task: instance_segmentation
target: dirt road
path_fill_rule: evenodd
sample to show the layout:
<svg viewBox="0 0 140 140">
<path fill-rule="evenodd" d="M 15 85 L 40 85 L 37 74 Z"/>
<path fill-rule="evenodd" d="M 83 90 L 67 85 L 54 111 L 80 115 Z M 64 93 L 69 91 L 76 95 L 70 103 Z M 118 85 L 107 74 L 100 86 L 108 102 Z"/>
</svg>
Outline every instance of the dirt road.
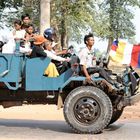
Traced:
<svg viewBox="0 0 140 140">
<path fill-rule="evenodd" d="M 1 108 L 0 106 L 0 140 L 54 140 L 119 140 L 132 140 L 135 135 L 135 140 L 139 140 L 140 134 L 139 132 L 140 128 L 140 102 L 136 105 L 131 107 L 127 107 L 124 112 L 120 120 L 116 123 L 112 125 L 102 133 L 97 135 L 84 135 L 74 134 L 72 130 L 69 127 L 64 120 L 63 114 L 63 110 L 57 110 L 56 106 L 48 105 L 26 105 L 19 107 L 14 107 L 6 109 Z"/>
</svg>

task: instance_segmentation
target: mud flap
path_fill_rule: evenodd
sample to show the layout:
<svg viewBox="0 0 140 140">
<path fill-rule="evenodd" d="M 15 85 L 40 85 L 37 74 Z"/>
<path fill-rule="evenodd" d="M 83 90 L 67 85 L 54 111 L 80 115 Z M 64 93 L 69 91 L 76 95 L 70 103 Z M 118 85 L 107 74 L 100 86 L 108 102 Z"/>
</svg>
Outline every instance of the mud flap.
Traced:
<svg viewBox="0 0 140 140">
<path fill-rule="evenodd" d="M 8 108 L 14 106 L 22 106 L 22 102 L 20 101 L 6 101 L 2 102 L 2 104 L 3 108 Z"/>
<path fill-rule="evenodd" d="M 62 108 L 63 106 L 63 101 L 61 93 L 59 93 L 58 98 L 57 104 L 57 108 L 58 110 Z"/>
</svg>

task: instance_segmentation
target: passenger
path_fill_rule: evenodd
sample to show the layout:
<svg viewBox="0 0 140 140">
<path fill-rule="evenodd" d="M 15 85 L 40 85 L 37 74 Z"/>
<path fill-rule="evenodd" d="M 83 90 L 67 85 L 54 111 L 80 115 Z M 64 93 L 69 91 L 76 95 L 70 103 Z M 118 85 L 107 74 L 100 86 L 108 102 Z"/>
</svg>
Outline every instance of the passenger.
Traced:
<svg viewBox="0 0 140 140">
<path fill-rule="evenodd" d="M 46 52 L 47 56 L 53 60 L 59 61 L 60 62 L 64 62 L 62 63 L 66 62 L 69 62 L 70 60 L 71 59 L 67 59 L 60 56 L 58 56 L 52 52 L 52 42 L 46 41 L 45 44 L 44 48 L 45 50 L 44 51 Z M 45 74 L 47 74 L 48 67 L 45 71 Z M 55 73 L 57 74 L 57 72 L 55 72 L 56 70 L 52 73 L 56 74 Z M 66 66 L 62 65 L 62 68 Z M 50 63 L 54 65 L 54 63 L 53 64 L 52 62 Z M 55 66 L 55 67 L 56 67 L 57 66 Z M 50 71 L 51 71 L 51 70 L 50 69 Z M 50 72 L 50 74 L 51 74 L 51 73 Z M 61 74 L 61 73 L 60 72 L 60 74 Z"/>
<path fill-rule="evenodd" d="M 43 36 L 39 35 L 35 36 L 34 35 L 34 40 L 33 45 L 34 45 L 32 49 L 32 51 L 29 57 L 31 58 L 40 57 L 47 57 L 47 55 L 44 51 L 43 47 L 44 43 L 46 40 Z"/>
<path fill-rule="evenodd" d="M 22 29 L 21 28 L 22 24 L 20 20 L 15 20 L 14 23 L 14 28 L 15 28 L 12 33 L 13 33 L 13 38 L 14 36 L 15 41 L 20 40 L 25 40 L 25 35 L 26 31 Z"/>
<path fill-rule="evenodd" d="M 29 39 L 34 37 L 35 36 L 34 32 L 34 28 L 33 24 L 28 24 L 28 28 L 26 29 L 26 33 L 25 37 L 29 40 Z"/>
<path fill-rule="evenodd" d="M 22 24 L 22 29 L 26 29 L 25 30 L 29 27 L 27 26 L 32 23 L 31 20 L 30 16 L 28 15 L 30 14 L 25 14 L 21 16 Z"/>
<path fill-rule="evenodd" d="M 34 46 L 30 56 L 30 58 L 39 57 L 49 57 L 51 59 L 63 62 L 64 61 L 69 61 L 69 60 L 56 55 L 55 54 L 51 52 L 52 48 L 52 42 L 47 40 L 42 36 L 40 35 L 41 36 L 36 36 L 35 39 Z M 49 77 L 55 77 L 59 76 L 59 74 L 54 63 L 50 62 L 50 64 L 48 66 L 45 70 L 44 75 L 47 75 Z"/>
<path fill-rule="evenodd" d="M 35 39 L 34 44 L 36 46 L 34 46 L 31 54 L 30 57 L 33 58 L 37 56 L 37 57 L 42 56 L 46 56 L 50 58 L 51 59 L 63 62 L 64 61 L 69 61 L 69 59 L 66 59 L 62 57 L 55 55 L 57 54 L 52 53 L 51 49 L 52 51 L 52 45 L 51 47 L 52 43 L 52 42 L 48 40 L 46 40 L 43 36 L 39 35 L 38 35 L 33 38 Z"/>
<path fill-rule="evenodd" d="M 30 52 L 31 52 L 30 45 L 26 44 L 26 37 L 25 39 L 26 32 L 23 28 L 22 30 L 21 27 L 22 25 L 20 20 L 16 20 L 14 23 L 15 30 L 11 33 L 13 33 L 13 36 L 16 42 L 19 41 L 20 41 L 20 50 L 18 50 L 22 53 L 27 54 Z"/>
<path fill-rule="evenodd" d="M 59 73 L 61 74 L 65 71 L 70 68 L 70 66 L 68 62 L 71 60 L 69 58 L 65 58 L 58 56 L 57 55 L 59 54 L 57 53 L 53 50 L 53 44 L 56 37 L 56 36 L 55 32 L 53 28 L 47 28 L 44 32 L 44 34 L 43 34 L 46 39 L 51 42 L 52 42 L 51 48 L 49 48 L 49 52 L 48 53 L 49 55 L 54 55 L 54 53 L 56 58 L 56 55 L 58 59 L 59 58 L 61 59 L 59 60 L 54 59 L 53 60 L 53 61 L 57 66 Z M 61 52 L 61 54 L 64 54 L 66 52 Z M 60 63 L 55 62 L 57 61 L 60 62 L 62 63 L 61 64 L 61 65 L 60 64 Z M 48 48 L 46 48 L 46 52 L 48 49 Z M 60 67 L 58 66 L 61 66 L 61 67 Z M 51 54 L 50 53 L 51 51 Z M 57 60 L 55 61 L 54 60 Z"/>
<path fill-rule="evenodd" d="M 91 82 L 89 81 L 91 81 L 91 77 L 90 75 L 95 73 L 99 73 L 101 77 L 103 77 L 108 83 L 113 84 L 114 84 L 114 82 L 110 77 L 106 71 L 102 68 L 98 67 L 95 65 L 94 65 L 93 61 L 95 61 L 96 57 L 94 51 L 93 44 L 94 46 L 94 38 L 93 34 L 87 34 L 89 35 L 85 35 L 84 40 L 85 45 L 86 43 L 86 47 L 81 50 L 79 54 L 81 69 L 82 73 L 86 76 L 87 81 Z"/>
<path fill-rule="evenodd" d="M 60 56 L 58 56 L 52 52 L 52 42 L 51 42 L 47 40 L 47 42 L 46 40 L 44 44 L 43 48 L 44 46 L 44 51 L 47 55 L 48 57 L 54 60 L 56 60 L 62 62 L 67 61 L 68 63 L 70 59 L 64 58 Z"/>
<path fill-rule="evenodd" d="M 29 24 L 27 30 L 26 28 L 25 41 L 25 47 L 28 48 L 32 48 L 33 46 L 34 36 L 35 36 L 34 32 L 34 28 L 33 24 Z"/>
</svg>

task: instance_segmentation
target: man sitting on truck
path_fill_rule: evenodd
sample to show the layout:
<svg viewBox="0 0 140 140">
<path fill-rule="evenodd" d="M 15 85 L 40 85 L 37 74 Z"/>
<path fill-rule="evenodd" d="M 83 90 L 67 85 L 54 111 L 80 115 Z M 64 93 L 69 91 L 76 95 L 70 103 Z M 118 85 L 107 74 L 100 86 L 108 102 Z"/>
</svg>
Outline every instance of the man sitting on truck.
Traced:
<svg viewBox="0 0 140 140">
<path fill-rule="evenodd" d="M 106 81 L 112 85 L 114 84 L 116 87 L 117 89 L 120 85 L 120 84 L 116 82 L 113 81 L 109 75 L 103 68 L 99 67 L 96 66 L 95 63 L 93 63 L 96 59 L 96 58 L 93 47 L 95 40 L 94 42 L 94 38 L 93 34 L 89 33 L 88 35 L 85 35 L 84 40 L 85 45 L 86 43 L 86 47 L 81 50 L 79 54 L 81 69 L 82 73 L 85 75 L 88 82 L 91 82 L 92 80 L 90 75 L 96 73 L 100 73 L 98 74 L 106 80 Z"/>
</svg>

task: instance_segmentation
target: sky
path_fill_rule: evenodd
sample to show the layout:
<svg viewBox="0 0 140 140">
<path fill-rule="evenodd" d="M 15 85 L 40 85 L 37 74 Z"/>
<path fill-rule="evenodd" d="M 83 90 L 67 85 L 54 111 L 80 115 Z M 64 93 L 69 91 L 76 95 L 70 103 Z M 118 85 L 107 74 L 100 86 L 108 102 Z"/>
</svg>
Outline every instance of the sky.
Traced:
<svg viewBox="0 0 140 140">
<path fill-rule="evenodd" d="M 136 40 L 139 44 L 140 40 L 140 18 L 139 20 L 140 14 L 140 9 L 136 9 L 135 12 L 135 17 L 133 21 L 134 24 L 136 29 L 136 37 L 135 35 L 136 39 Z"/>
</svg>

